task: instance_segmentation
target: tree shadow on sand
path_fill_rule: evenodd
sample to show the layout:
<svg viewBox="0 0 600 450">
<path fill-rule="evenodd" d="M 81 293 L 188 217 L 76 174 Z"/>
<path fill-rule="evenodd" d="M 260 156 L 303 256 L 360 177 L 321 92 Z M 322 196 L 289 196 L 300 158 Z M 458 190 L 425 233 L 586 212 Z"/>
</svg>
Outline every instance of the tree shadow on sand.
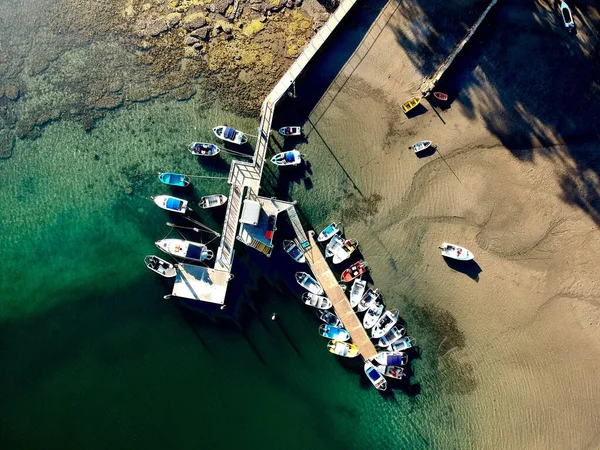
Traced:
<svg viewBox="0 0 600 450">
<path fill-rule="evenodd" d="M 557 0 L 538 0 L 531 2 L 506 0 L 496 5 L 436 87 L 451 97 L 441 107 L 458 106 L 467 118 L 483 118 L 487 127 L 517 159 L 533 163 L 539 156 L 552 161 L 556 167 L 565 202 L 580 207 L 600 226 L 600 154 L 597 150 L 600 133 L 600 112 L 597 81 L 600 77 L 600 61 L 597 57 L 600 37 L 595 31 L 600 28 L 600 9 L 595 1 L 587 0 L 571 6 L 578 33 L 570 33 L 564 28 Z M 441 36 L 462 37 L 489 2 L 473 0 L 471 8 L 456 8 L 450 3 L 416 0 L 399 4 L 399 22 L 394 22 L 397 41 L 417 69 L 425 76 L 430 76 L 455 45 L 455 40 Z"/>
</svg>

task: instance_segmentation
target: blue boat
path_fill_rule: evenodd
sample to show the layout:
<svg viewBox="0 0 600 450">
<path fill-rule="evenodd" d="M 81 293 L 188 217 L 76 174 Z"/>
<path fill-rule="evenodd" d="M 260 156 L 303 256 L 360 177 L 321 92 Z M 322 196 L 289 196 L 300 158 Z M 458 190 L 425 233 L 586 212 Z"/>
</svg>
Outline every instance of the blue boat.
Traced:
<svg viewBox="0 0 600 450">
<path fill-rule="evenodd" d="M 350 335 L 345 329 L 332 326 L 326 324 L 322 324 L 319 328 L 319 334 L 324 337 L 342 342 L 344 342 L 350 339 Z"/>
<path fill-rule="evenodd" d="M 159 173 L 158 179 L 164 184 L 172 186 L 177 186 L 182 187 L 189 186 L 190 182 L 189 178 L 185 175 L 167 172 Z"/>
</svg>

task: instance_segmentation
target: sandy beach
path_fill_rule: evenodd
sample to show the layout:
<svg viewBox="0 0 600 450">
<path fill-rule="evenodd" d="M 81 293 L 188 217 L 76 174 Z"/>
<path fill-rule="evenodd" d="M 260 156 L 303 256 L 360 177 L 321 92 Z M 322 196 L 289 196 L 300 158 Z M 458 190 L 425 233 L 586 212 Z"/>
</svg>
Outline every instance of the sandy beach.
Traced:
<svg viewBox="0 0 600 450">
<path fill-rule="evenodd" d="M 428 23 L 434 18 L 416 1 L 389 4 L 356 53 L 312 113 L 306 150 L 315 177 L 330 171 L 331 188 L 346 192 L 337 212 L 322 211 L 323 223 L 342 217 L 346 235 L 359 240 L 376 285 L 384 291 L 389 306 L 399 306 L 412 336 L 435 321 L 437 338 L 420 343 L 425 355 L 413 365 L 418 375 L 419 364 L 437 364 L 437 370 L 449 376 L 442 394 L 453 394 L 460 428 L 467 430 L 473 448 L 597 448 L 600 444 L 600 314 L 598 182 L 598 108 L 591 105 L 590 97 L 598 98 L 598 63 L 590 56 L 598 50 L 598 9 L 584 2 L 574 11 L 578 33 L 569 35 L 562 27 L 556 6 L 541 1 L 529 6 L 512 0 L 497 7 L 439 86 L 450 95 L 450 103 L 434 108 L 426 99 L 418 113 L 408 118 L 401 110 L 401 104 L 417 94 L 424 75 L 431 73 L 430 57 L 442 61 L 449 43 L 442 39 L 445 23 Z M 466 267 L 443 260 L 436 246 L 445 241 L 465 246 L 475 254 L 477 263 Z M 419 158 L 407 147 L 423 139 L 432 139 L 439 151 Z M 298 192 L 304 202 L 311 203 L 311 194 Z M 360 213 L 355 213 L 365 202 L 371 205 Z"/>
</svg>

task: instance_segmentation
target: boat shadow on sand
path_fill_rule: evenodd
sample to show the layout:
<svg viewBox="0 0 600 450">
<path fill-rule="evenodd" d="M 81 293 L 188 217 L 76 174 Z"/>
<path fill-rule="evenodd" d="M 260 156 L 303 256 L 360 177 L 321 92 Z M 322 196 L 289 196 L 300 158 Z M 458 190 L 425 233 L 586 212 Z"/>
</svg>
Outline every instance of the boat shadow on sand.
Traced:
<svg viewBox="0 0 600 450">
<path fill-rule="evenodd" d="M 479 275 L 482 271 L 481 267 L 478 264 L 475 260 L 465 261 L 459 261 L 449 258 L 444 257 L 444 260 L 449 267 L 454 270 L 462 273 L 468 276 L 472 279 L 477 282 L 479 281 Z"/>
</svg>

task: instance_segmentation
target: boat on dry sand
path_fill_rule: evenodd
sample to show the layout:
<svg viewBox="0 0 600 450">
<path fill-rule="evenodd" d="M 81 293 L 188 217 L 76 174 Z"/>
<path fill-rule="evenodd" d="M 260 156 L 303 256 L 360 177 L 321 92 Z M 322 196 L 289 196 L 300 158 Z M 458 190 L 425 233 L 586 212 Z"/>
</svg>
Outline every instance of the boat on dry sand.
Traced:
<svg viewBox="0 0 600 450">
<path fill-rule="evenodd" d="M 428 140 L 424 140 L 414 144 L 408 148 L 416 153 L 418 153 L 427 149 L 431 147 L 432 145 L 432 141 Z"/>
<path fill-rule="evenodd" d="M 442 256 L 453 259 L 461 261 L 468 261 L 474 259 L 474 255 L 467 249 L 458 245 L 444 242 L 441 246 L 437 247 L 441 249 Z"/>
</svg>

